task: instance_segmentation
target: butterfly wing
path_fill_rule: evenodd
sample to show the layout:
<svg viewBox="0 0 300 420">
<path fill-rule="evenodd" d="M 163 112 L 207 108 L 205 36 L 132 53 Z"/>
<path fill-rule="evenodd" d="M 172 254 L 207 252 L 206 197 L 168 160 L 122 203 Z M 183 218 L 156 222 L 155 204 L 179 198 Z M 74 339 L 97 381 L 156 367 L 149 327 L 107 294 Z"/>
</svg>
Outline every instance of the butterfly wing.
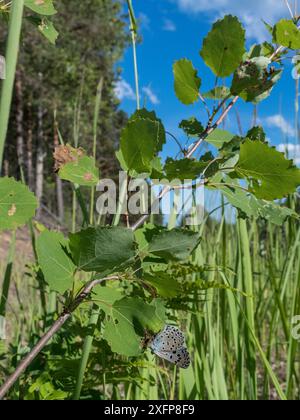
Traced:
<svg viewBox="0 0 300 420">
<path fill-rule="evenodd" d="M 150 344 L 150 347 L 155 353 L 160 352 L 171 352 L 175 351 L 180 348 L 182 348 L 185 344 L 185 339 L 184 335 L 178 328 L 168 325 L 161 332 L 154 337 Z"/>
<path fill-rule="evenodd" d="M 180 368 L 185 369 L 189 368 L 190 364 L 190 356 L 188 350 L 184 347 L 183 347 L 171 352 L 165 351 L 156 352 L 155 354 L 159 357 L 167 361 L 176 365 Z"/>
<path fill-rule="evenodd" d="M 186 347 L 181 347 L 183 348 L 178 349 L 176 354 L 177 360 L 176 365 L 180 368 L 184 369 L 188 369 L 190 365 L 191 361 L 189 352 Z"/>
</svg>

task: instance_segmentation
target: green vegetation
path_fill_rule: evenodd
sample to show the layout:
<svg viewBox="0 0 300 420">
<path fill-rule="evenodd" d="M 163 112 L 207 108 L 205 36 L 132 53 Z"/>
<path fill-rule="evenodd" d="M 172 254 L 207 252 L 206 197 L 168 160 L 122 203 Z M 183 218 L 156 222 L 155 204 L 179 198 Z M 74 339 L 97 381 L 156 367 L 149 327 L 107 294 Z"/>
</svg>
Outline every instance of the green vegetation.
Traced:
<svg viewBox="0 0 300 420">
<path fill-rule="evenodd" d="M 17 138 L 18 160 L 10 173 L 21 180 L 6 177 L 0 178 L 0 230 L 11 245 L 5 259 L 0 260 L 0 269 L 3 276 L 0 311 L 0 399 L 24 400 L 111 399 L 218 400 L 299 399 L 299 343 L 293 331 L 293 318 L 299 315 L 300 241 L 297 188 L 300 184 L 300 169 L 268 144 L 263 127 L 251 127 L 246 136 L 236 136 L 220 127 L 239 99 L 256 104 L 269 96 L 285 68 L 285 58 L 298 44 L 297 20 L 281 21 L 272 29 L 275 45 L 254 47 L 246 53 L 244 28 L 236 17 L 226 16 L 215 23 L 204 41 L 200 55 L 217 78 L 216 85 L 206 94 L 201 92 L 201 80 L 193 64 L 184 58 L 174 64 L 174 86 L 177 97 L 185 105 L 196 103 L 207 108 L 208 120 L 200 122 L 195 117 L 178 123 L 189 139 L 189 146 L 176 160 L 170 157 L 163 163 L 160 154 L 166 142 L 166 130 L 155 113 L 139 107 L 139 83 L 136 47 L 138 28 L 131 0 L 127 2 L 132 39 L 138 110 L 127 121 L 117 110 L 113 92 L 114 68 L 127 39 L 119 2 L 93 0 L 88 8 L 85 3 L 62 1 L 56 12 L 56 2 L 52 0 L 35 1 L 25 0 L 24 34 L 17 73 L 14 65 L 8 66 L 8 79 L 1 86 L 1 95 L 10 96 L 15 79 L 16 111 L 7 100 L 1 102 L 0 121 L 11 122 L 11 136 L 2 135 L 2 145 L 6 142 L 6 161 L 9 155 L 9 138 Z M 99 157 L 104 157 L 97 141 L 99 133 L 110 158 L 134 179 L 144 176 L 145 180 L 184 178 L 192 180 L 193 211 L 198 209 L 194 191 L 198 186 L 220 193 L 214 211 L 189 226 L 185 212 L 176 213 L 178 183 L 163 189 L 157 201 L 171 192 L 175 198 L 167 227 L 156 224 L 153 216 L 122 215 L 122 206 L 131 200 L 124 186 L 119 190 L 119 200 L 114 218 L 95 214 L 95 185 L 106 174 Z M 68 201 L 69 217 L 61 233 L 46 226 L 41 217 L 43 195 L 45 165 L 44 136 L 53 137 L 47 163 L 56 169 L 57 203 L 62 199 L 61 181 L 67 181 L 73 196 Z M 147 345 L 147 336 L 154 337 L 167 324 L 176 324 L 184 331 L 192 363 L 186 370 L 154 356 Z M 23 156 L 24 111 L 30 116 L 29 123 L 36 119 L 36 198 L 25 184 L 30 184 L 30 172 Z M 1 13 L 10 20 L 7 48 L 15 60 L 20 40 L 15 28 L 20 28 L 22 14 L 14 0 L 1 6 Z M 29 232 L 32 246 L 25 257 L 18 255 L 20 232 Z M 38 21 L 38 26 L 27 33 L 28 25 Z M 60 212 L 58 219 L 62 226 L 66 213 Z M 54 47 L 57 29 L 62 38 Z M 221 217 L 214 219 L 216 210 L 221 210 Z M 117 175 L 111 165 L 111 178 Z M 45 108 L 52 111 L 45 117 Z M 214 147 L 207 153 L 207 144 Z"/>
</svg>

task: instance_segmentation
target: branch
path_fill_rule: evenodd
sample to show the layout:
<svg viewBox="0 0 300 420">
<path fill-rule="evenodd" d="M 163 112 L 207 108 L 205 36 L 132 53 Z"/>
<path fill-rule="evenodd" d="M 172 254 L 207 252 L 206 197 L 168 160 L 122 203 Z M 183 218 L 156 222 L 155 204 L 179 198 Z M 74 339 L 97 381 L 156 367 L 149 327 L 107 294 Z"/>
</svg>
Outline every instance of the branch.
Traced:
<svg viewBox="0 0 300 420">
<path fill-rule="evenodd" d="M 193 144 L 186 155 L 186 158 L 191 158 L 199 148 L 208 136 L 216 129 L 217 129 L 226 117 L 239 98 L 237 95 L 229 104 L 226 108 L 213 126 L 208 125 L 206 129 L 197 142 Z M 130 228 L 134 231 L 143 225 L 148 219 L 149 215 L 148 214 L 143 216 Z M 165 187 L 153 205 L 154 206 L 160 203 L 160 202 L 171 189 L 170 187 Z"/>
<path fill-rule="evenodd" d="M 285 0 L 286 5 L 288 9 L 292 19 L 294 19 L 294 15 L 288 0 Z"/>
<path fill-rule="evenodd" d="M 66 322 L 72 315 L 72 314 L 90 294 L 95 286 L 99 285 L 105 281 L 113 280 L 117 280 L 120 278 L 117 276 L 113 276 L 98 280 L 94 280 L 89 283 L 68 307 L 64 309 L 62 313 L 49 330 L 32 349 L 27 355 L 20 363 L 15 371 L 5 382 L 0 388 L 0 400 L 2 400 L 6 394 L 15 383 L 21 375 L 33 361 L 47 344 Z"/>
</svg>

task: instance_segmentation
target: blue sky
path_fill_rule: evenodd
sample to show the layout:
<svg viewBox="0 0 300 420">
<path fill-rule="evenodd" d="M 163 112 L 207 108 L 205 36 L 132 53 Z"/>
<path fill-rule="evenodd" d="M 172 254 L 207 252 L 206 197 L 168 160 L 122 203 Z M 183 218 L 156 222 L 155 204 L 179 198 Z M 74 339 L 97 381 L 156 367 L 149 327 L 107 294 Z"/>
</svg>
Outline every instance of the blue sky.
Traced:
<svg viewBox="0 0 300 420">
<path fill-rule="evenodd" d="M 166 129 L 177 136 L 183 144 L 186 140 L 178 128 L 178 124 L 182 119 L 195 116 L 205 124 L 207 117 L 203 106 L 199 103 L 195 106 L 184 106 L 177 99 L 174 93 L 172 67 L 174 61 L 184 57 L 192 60 L 202 80 L 202 91 L 206 91 L 214 86 L 214 77 L 210 71 L 203 62 L 199 54 L 203 40 L 215 20 L 229 13 L 237 15 L 247 30 L 247 44 L 250 45 L 270 38 L 261 19 L 273 23 L 283 17 L 288 17 L 289 13 L 284 0 L 139 0 L 133 0 L 136 15 L 140 22 L 140 30 L 143 40 L 137 47 L 142 103 L 149 109 L 154 109 L 163 121 Z M 295 143 L 295 113 L 294 109 L 295 97 L 295 81 L 291 76 L 292 68 L 289 63 L 283 76 L 270 97 L 259 105 L 258 110 L 259 119 L 264 126 L 271 143 L 275 145 L 288 142 Z M 119 88 L 119 94 L 122 99 L 120 107 L 130 114 L 135 110 L 134 81 L 132 51 L 130 47 L 126 52 L 123 61 L 119 64 L 123 69 L 122 77 Z M 237 107 L 245 133 L 251 127 L 253 112 L 253 106 L 240 100 Z M 232 112 L 226 122 L 226 128 L 234 133 L 238 132 L 235 112 Z M 169 140 L 164 152 L 164 156 L 174 156 L 178 149 L 173 141 Z M 295 153 L 300 164 L 300 150 L 290 147 L 291 153 Z M 294 0 L 290 0 L 291 7 L 294 7 Z"/>
</svg>

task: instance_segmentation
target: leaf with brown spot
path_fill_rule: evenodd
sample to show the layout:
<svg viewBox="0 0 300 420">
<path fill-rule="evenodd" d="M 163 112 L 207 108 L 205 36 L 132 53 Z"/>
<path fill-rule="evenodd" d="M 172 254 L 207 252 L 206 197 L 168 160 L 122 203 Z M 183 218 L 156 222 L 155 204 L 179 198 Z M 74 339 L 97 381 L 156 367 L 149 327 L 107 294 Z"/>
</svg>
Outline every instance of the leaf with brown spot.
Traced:
<svg viewBox="0 0 300 420">
<path fill-rule="evenodd" d="M 80 158 L 86 155 L 86 152 L 81 148 L 74 148 L 68 144 L 67 145 L 63 145 L 56 147 L 54 152 L 53 155 L 55 162 L 55 171 L 57 171 L 62 168 L 62 167 L 68 163 L 74 162 L 78 162 L 79 158 Z"/>
<path fill-rule="evenodd" d="M 40 14 L 41 15 L 50 16 L 56 14 L 57 12 L 54 6 L 53 1 L 54 0 L 25 0 L 24 3 L 26 7 L 27 7 L 36 13 Z"/>
<path fill-rule="evenodd" d="M 92 181 L 93 177 L 94 176 L 90 173 L 86 173 L 84 176 L 84 180 L 89 182 Z"/>
<path fill-rule="evenodd" d="M 11 217 L 15 215 L 17 208 L 16 210 L 16 206 L 17 205 L 13 204 L 12 205 L 8 212 L 8 216 Z"/>
<path fill-rule="evenodd" d="M 29 190 L 27 186 L 20 182 L 18 182 L 14 179 L 5 177 L 0 179 L 0 230 L 15 229 L 22 226 L 26 223 L 33 217 L 38 206 L 37 200 L 33 193 Z"/>
<path fill-rule="evenodd" d="M 85 186 L 96 186 L 99 181 L 99 170 L 96 168 L 95 161 L 92 157 L 82 156 L 61 166 L 59 172 L 59 177 L 64 180 L 66 180 L 78 185 Z"/>
</svg>

